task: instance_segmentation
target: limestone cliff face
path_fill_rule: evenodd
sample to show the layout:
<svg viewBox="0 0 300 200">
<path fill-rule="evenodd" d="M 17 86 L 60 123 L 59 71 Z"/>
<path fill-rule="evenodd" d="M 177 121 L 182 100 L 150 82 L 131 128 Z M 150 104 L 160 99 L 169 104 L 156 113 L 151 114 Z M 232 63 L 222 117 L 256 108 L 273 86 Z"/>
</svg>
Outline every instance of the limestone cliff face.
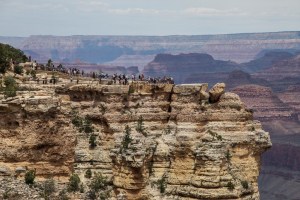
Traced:
<svg viewBox="0 0 300 200">
<path fill-rule="evenodd" d="M 1 120 L 0 127 L 0 173 L 4 175 L 14 174 L 17 168 L 36 168 L 38 177 L 53 175 L 65 180 L 73 170 L 77 173 L 84 182 L 89 182 L 84 176 L 87 169 L 101 173 L 109 178 L 113 187 L 110 195 L 112 199 L 259 199 L 257 182 L 260 166 L 260 158 L 262 153 L 271 146 L 269 134 L 261 129 L 261 124 L 253 119 L 252 113 L 247 110 L 236 94 L 230 93 L 224 93 L 222 84 L 208 93 L 207 84 L 189 85 L 152 85 L 141 83 L 136 83 L 130 86 L 104 85 L 68 85 L 45 88 L 36 87 L 39 91 L 32 92 L 28 95 L 24 94 L 12 99 L 1 100 L 0 109 Z M 90 148 L 88 134 L 79 132 L 71 123 L 74 113 L 91 121 L 96 139 L 96 147 Z"/>
</svg>

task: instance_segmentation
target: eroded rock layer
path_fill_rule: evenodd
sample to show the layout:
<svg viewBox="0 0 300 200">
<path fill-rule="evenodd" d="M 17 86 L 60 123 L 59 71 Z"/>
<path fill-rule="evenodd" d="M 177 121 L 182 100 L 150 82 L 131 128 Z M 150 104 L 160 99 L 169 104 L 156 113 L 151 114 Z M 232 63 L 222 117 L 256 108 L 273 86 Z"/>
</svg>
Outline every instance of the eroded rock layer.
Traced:
<svg viewBox="0 0 300 200">
<path fill-rule="evenodd" d="M 73 169 L 85 183 L 84 175 L 87 169 L 101 173 L 109 178 L 113 187 L 110 195 L 112 199 L 122 198 L 133 199 L 259 199 L 257 182 L 260 166 L 260 155 L 271 146 L 269 134 L 261 129 L 261 124 L 253 119 L 252 112 L 248 111 L 235 93 L 224 93 L 224 84 L 219 84 L 208 93 L 206 84 L 181 85 L 159 84 L 154 85 L 137 82 L 129 86 L 109 85 L 71 85 L 48 87 L 46 93 L 44 88 L 38 87 L 30 95 L 20 94 L 15 98 L 3 99 L 0 105 L 1 122 L 0 127 L 0 174 L 5 175 L 20 174 L 27 169 L 35 169 L 39 177 L 51 175 L 66 180 Z M 79 130 L 74 125 L 74 115 L 79 118 L 88 119 L 92 124 L 96 145 L 91 147 L 90 134 Z"/>
</svg>

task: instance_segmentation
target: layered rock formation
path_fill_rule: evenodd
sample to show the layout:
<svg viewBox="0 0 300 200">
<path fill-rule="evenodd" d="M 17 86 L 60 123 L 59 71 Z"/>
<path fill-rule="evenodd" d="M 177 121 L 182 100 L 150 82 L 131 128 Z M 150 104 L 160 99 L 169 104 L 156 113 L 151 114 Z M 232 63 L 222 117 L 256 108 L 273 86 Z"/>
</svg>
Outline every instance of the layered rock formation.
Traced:
<svg viewBox="0 0 300 200">
<path fill-rule="evenodd" d="M 190 54 L 178 54 L 180 55 L 161 54 L 157 55 L 154 60 L 144 67 L 143 73 L 150 76 L 159 77 L 168 76 L 172 76 L 177 83 L 181 83 L 186 82 L 185 80 L 192 74 L 198 73 L 201 74 L 220 72 L 229 72 L 238 69 L 238 64 L 230 61 L 222 61 L 216 60 L 211 56 L 207 54 L 202 54 L 192 53 Z"/>
<path fill-rule="evenodd" d="M 282 50 L 289 49 L 299 49 L 300 45 L 300 41 L 299 32 L 258 33 L 217 35 L 171 36 L 31 36 L 26 38 L 8 37 L 0 37 L 0 42 L 10 44 L 25 51 L 32 56 L 33 59 L 46 63 L 49 58 L 55 61 L 73 62 L 79 59 L 91 63 L 98 63 L 109 62 L 114 65 L 123 66 L 136 66 L 137 64 L 141 67 L 147 64 L 156 54 L 163 53 L 170 53 L 174 54 L 185 53 L 206 53 L 210 54 L 215 58 L 221 60 L 232 60 L 236 62 L 247 62 L 255 58 L 262 50 L 273 49 L 278 49 Z"/>
<path fill-rule="evenodd" d="M 299 100 L 300 92 L 300 87 L 299 85 L 297 86 L 292 86 L 288 87 L 285 91 L 279 94 L 278 95 L 281 101 L 287 104 L 291 107 L 294 108 L 298 115 L 298 119 L 300 119 L 300 98 Z"/>
<path fill-rule="evenodd" d="M 278 120 L 292 120 L 297 121 L 298 119 L 297 114 L 289 106 L 285 104 L 272 92 L 271 88 L 266 87 L 257 85 L 243 85 L 245 86 L 240 86 L 233 89 L 232 92 L 237 93 L 246 104 L 247 104 L 248 108 L 253 109 L 254 113 L 254 117 L 263 121 Z"/>
<path fill-rule="evenodd" d="M 49 175 L 60 178 L 64 182 L 72 171 L 79 174 L 84 183 L 89 181 L 84 176 L 87 169 L 101 173 L 109 178 L 113 189 L 110 194 L 111 198 L 148 199 L 259 199 L 257 181 L 260 165 L 260 155 L 271 146 L 269 135 L 261 129 L 261 124 L 253 119 L 252 113 L 247 109 L 236 94 L 230 93 L 224 93 L 224 84 L 219 85 L 207 92 L 207 84 L 189 85 L 172 85 L 166 84 L 150 85 L 141 82 L 137 82 L 129 86 L 111 85 L 77 85 L 71 84 L 55 86 L 34 86 L 35 91 L 20 93 L 16 98 L 2 99 L 0 108 L 2 120 L 0 126 L 1 144 L 0 149 L 0 168 L 3 175 L 21 175 L 28 169 L 35 169 L 39 178 Z M 93 129 L 92 133 L 78 130 L 75 126 L 74 117 L 89 120 Z M 96 136 L 96 146 L 91 146 L 89 142 L 91 134 Z M 213 101 L 208 101 L 209 97 L 213 97 Z"/>
<path fill-rule="evenodd" d="M 255 74 L 255 77 L 262 78 L 269 81 L 279 81 L 285 78 L 298 78 L 299 81 L 300 73 L 300 55 L 296 55 L 296 56 L 289 59 L 284 60 L 279 62 L 274 63 L 271 67 L 264 70 Z"/>
</svg>

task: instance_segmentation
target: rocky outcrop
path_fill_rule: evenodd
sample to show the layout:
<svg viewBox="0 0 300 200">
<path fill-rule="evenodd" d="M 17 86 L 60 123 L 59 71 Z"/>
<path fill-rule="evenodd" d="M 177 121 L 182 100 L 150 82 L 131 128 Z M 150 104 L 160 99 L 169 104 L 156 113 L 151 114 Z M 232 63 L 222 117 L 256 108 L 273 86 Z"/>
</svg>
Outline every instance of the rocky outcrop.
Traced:
<svg viewBox="0 0 300 200">
<path fill-rule="evenodd" d="M 56 175 L 68 177 L 72 170 L 72 164 L 74 161 L 74 151 L 75 143 L 74 130 L 71 125 L 69 117 L 62 113 L 60 109 L 60 98 L 49 96 L 45 92 L 35 94 L 43 96 L 38 96 L 32 97 L 33 93 L 27 93 L 25 97 L 19 96 L 15 98 L 2 99 L 0 105 L 0 114 L 1 118 L 0 127 L 0 167 L 7 169 L 6 175 L 14 175 L 17 171 L 17 167 L 35 169 L 38 176 L 45 177 Z"/>
<path fill-rule="evenodd" d="M 221 95 L 225 93 L 225 84 L 223 83 L 218 83 L 212 87 L 209 91 L 209 100 L 211 103 L 215 103 L 220 100 Z"/>
<path fill-rule="evenodd" d="M 108 177 L 113 189 L 110 194 L 112 199 L 122 197 L 129 199 L 239 199 L 259 199 L 257 183 L 261 153 L 271 146 L 269 135 L 261 129 L 261 123 L 252 119 L 252 114 L 240 100 L 236 94 L 230 93 L 223 93 L 223 83 L 215 103 L 209 103 L 208 98 L 216 97 L 214 93 L 207 93 L 207 84 L 180 85 L 160 84 L 153 85 L 137 82 L 129 86 L 113 85 L 76 85 L 72 84 L 55 86 L 35 86 L 35 91 L 21 93 L 14 99 L 2 99 L 0 104 L 2 119 L 0 126 L 1 143 L 0 154 L 0 174 L 8 176 L 18 173 L 20 177 L 28 169 L 35 169 L 39 178 L 51 175 L 65 182 L 72 170 L 79 175 L 84 184 L 89 180 L 84 176 L 88 168 Z M 92 127 L 92 132 L 76 128 L 77 119 L 83 119 L 84 127 Z M 96 144 L 92 147 L 89 141 L 91 134 L 96 137 Z M 48 96 L 51 90 L 53 95 Z"/>
</svg>

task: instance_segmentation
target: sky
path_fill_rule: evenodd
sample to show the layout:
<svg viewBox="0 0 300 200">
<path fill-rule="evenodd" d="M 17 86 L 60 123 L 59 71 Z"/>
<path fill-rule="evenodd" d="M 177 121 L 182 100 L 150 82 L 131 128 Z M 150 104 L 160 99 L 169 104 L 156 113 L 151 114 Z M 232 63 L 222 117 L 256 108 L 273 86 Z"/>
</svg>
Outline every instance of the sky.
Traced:
<svg viewBox="0 0 300 200">
<path fill-rule="evenodd" d="M 286 31 L 300 31 L 300 0 L 0 0 L 0 36 L 56 35 L 62 36 L 75 35 L 192 35 L 215 34 L 238 33 L 269 32 Z"/>
</svg>

